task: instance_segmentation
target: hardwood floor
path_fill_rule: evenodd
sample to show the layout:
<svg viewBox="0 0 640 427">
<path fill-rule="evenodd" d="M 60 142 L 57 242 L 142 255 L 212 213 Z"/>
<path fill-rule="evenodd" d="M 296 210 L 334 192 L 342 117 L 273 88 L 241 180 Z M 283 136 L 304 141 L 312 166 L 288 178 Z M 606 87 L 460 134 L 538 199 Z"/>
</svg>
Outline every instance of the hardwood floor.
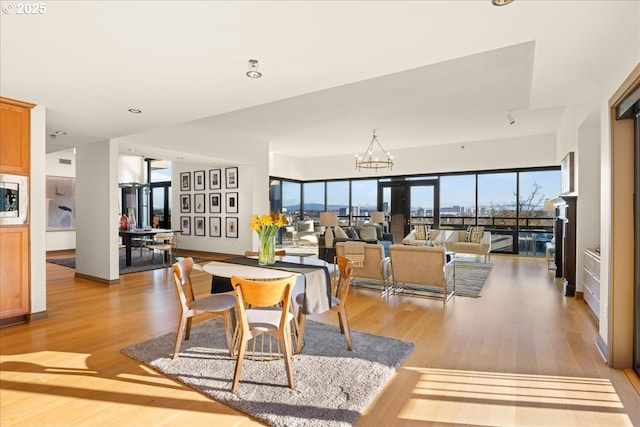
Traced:
<svg viewBox="0 0 640 427">
<path fill-rule="evenodd" d="M 380 297 L 375 291 L 353 288 L 347 305 L 351 328 L 416 342 L 414 351 L 358 421 L 357 426 L 413 426 L 446 425 L 501 426 L 613 426 L 640 425 L 640 398 L 623 371 L 608 369 L 596 348 L 597 324 L 584 301 L 563 296 L 544 259 L 494 255 L 494 267 L 480 298 L 454 297 L 444 308 L 441 301 L 405 296 Z M 72 269 L 47 263 L 47 295 L 48 319 L 0 329 L 0 426 L 180 426 L 184 425 L 251 426 L 262 424 L 146 368 L 120 353 L 121 347 L 176 330 L 179 308 L 169 272 L 160 270 L 123 275 L 120 284 L 109 287 L 74 278 Z M 194 272 L 196 293 L 208 294 L 210 279 L 205 273 Z M 334 312 L 309 318 L 337 325 Z"/>
</svg>

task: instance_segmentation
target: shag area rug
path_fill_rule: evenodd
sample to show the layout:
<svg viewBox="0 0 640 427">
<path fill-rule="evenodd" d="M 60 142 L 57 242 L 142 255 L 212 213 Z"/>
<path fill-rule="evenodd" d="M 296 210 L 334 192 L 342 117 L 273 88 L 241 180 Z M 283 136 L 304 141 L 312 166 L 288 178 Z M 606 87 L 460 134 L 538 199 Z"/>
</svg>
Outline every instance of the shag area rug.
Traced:
<svg viewBox="0 0 640 427">
<path fill-rule="evenodd" d="M 283 360 L 265 361 L 244 360 L 238 392 L 234 394 L 230 391 L 236 359 L 228 354 L 222 321 L 218 317 L 193 326 L 189 340 L 183 342 L 179 359 L 171 359 L 176 333 L 171 333 L 123 348 L 123 353 L 196 390 L 272 426 L 348 426 L 353 424 L 414 348 L 413 343 L 351 330 L 354 351 L 347 351 L 345 339 L 337 327 L 307 320 L 302 353 L 293 356 L 295 388 L 289 389 Z"/>
<path fill-rule="evenodd" d="M 478 298 L 487 279 L 493 267 L 493 263 L 482 263 L 462 261 L 455 261 L 455 281 L 456 289 L 455 296 Z M 410 284 L 398 284 L 402 289 L 402 293 L 406 294 L 425 295 L 429 296 L 434 294 L 441 295 L 442 291 L 440 288 L 423 286 L 413 286 Z M 359 279 L 355 279 L 352 284 L 372 289 L 380 290 L 380 283 Z M 452 287 L 452 282 L 447 284 L 449 293 Z"/>
<path fill-rule="evenodd" d="M 140 256 L 138 250 L 132 250 L 131 266 L 126 266 L 125 251 L 121 249 L 119 257 L 119 274 L 126 274 L 163 268 L 162 255 L 161 253 L 156 253 L 153 259 L 150 254 L 143 252 L 143 256 Z M 69 257 L 67 258 L 54 258 L 46 259 L 47 262 L 75 269 L 76 263 L 76 257 Z M 207 261 L 207 259 L 194 257 L 194 262 L 198 262 Z M 164 267 L 170 267 L 171 263 L 165 261 Z"/>
</svg>

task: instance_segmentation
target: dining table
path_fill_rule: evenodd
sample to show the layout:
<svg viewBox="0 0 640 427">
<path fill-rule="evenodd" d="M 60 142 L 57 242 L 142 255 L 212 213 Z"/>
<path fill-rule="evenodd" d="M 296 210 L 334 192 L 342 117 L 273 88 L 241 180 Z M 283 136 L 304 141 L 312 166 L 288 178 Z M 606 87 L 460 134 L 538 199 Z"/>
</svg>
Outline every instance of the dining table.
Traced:
<svg viewBox="0 0 640 427">
<path fill-rule="evenodd" d="M 119 230 L 119 236 L 121 236 L 123 240 L 123 244 L 125 245 L 125 260 L 126 266 L 131 266 L 131 251 L 133 244 L 133 239 L 147 236 L 154 236 L 159 233 L 172 233 L 175 231 L 170 229 L 148 228 L 150 229 L 145 228 L 143 229 L 135 229 Z"/>
<path fill-rule="evenodd" d="M 245 279 L 260 280 L 270 280 L 288 277 L 295 273 L 296 277 L 295 295 L 301 291 L 305 293 L 304 313 L 309 315 L 322 313 L 330 309 L 332 283 L 331 278 L 331 271 L 333 265 L 316 258 L 286 255 L 275 257 L 276 262 L 272 265 L 258 265 L 257 257 L 238 256 L 219 261 L 211 261 L 203 266 L 204 270 L 215 277 L 230 279 L 234 275 Z"/>
<path fill-rule="evenodd" d="M 304 293 L 304 304 L 297 308 L 307 315 L 323 313 L 331 309 L 331 293 L 332 289 L 331 272 L 333 265 L 316 258 L 286 255 L 286 256 L 275 256 L 276 262 L 272 265 L 258 265 L 257 257 L 238 256 L 219 261 L 211 261 L 203 266 L 204 271 L 215 277 L 225 280 L 235 276 L 252 280 L 271 280 L 280 279 L 296 275 L 296 282 L 292 296 L 294 302 L 298 294 Z M 297 340 L 303 339 L 299 335 L 297 321 L 295 321 L 294 335 Z"/>
</svg>

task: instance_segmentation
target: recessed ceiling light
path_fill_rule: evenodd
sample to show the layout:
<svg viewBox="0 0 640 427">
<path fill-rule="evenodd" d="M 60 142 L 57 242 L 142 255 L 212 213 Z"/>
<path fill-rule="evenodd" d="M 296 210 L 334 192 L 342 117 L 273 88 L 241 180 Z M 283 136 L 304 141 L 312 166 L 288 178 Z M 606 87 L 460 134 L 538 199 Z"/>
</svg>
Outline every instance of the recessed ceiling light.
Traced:
<svg viewBox="0 0 640 427">
<path fill-rule="evenodd" d="M 131 107 L 128 111 L 135 114 L 139 114 L 143 112 L 142 111 L 138 109 L 132 108 Z"/>
<path fill-rule="evenodd" d="M 183 160 L 184 158 L 185 157 L 180 157 L 180 156 L 176 158 L 179 160 Z"/>
<path fill-rule="evenodd" d="M 58 135 L 66 135 L 67 133 L 67 132 L 59 130 L 58 130 L 54 132 Z"/>
<path fill-rule="evenodd" d="M 502 6 L 510 4 L 514 0 L 492 0 L 492 4 L 495 6 Z"/>
<path fill-rule="evenodd" d="M 128 149 L 129 152 L 135 152 L 138 150 L 134 149 L 130 148 L 132 149 Z"/>
<path fill-rule="evenodd" d="M 258 60 L 254 59 L 250 59 L 248 62 L 249 66 L 249 70 L 246 74 L 248 77 L 256 79 L 261 77 L 262 75 L 263 74 L 258 71 Z"/>
</svg>

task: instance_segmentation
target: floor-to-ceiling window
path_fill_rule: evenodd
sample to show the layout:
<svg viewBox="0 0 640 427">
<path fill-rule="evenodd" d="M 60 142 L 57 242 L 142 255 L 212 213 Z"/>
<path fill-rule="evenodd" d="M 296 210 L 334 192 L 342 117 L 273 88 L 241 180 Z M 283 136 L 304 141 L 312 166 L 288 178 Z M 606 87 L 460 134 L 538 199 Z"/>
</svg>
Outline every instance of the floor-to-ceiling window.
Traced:
<svg viewBox="0 0 640 427">
<path fill-rule="evenodd" d="M 282 180 L 282 211 L 287 217 L 290 223 L 294 223 L 298 219 L 300 219 L 301 211 L 301 184 L 297 182 Z"/>
<path fill-rule="evenodd" d="M 477 175 L 477 212 L 478 222 L 492 233 L 492 251 L 510 253 L 517 250 L 514 246 L 514 242 L 517 238 L 516 214 L 517 200 L 516 196 L 517 186 L 517 174 L 513 171 L 503 173 L 485 173 Z"/>
<path fill-rule="evenodd" d="M 326 211 L 337 211 L 339 223 L 341 225 L 348 225 L 350 213 L 349 211 L 350 201 L 350 185 L 349 181 L 328 181 L 326 187 Z"/>
<path fill-rule="evenodd" d="M 561 191 L 561 184 L 558 180 L 558 175 L 556 171 L 530 171 L 518 173 L 518 182 L 519 188 L 518 192 L 519 198 L 518 206 L 519 234 L 519 242 L 525 240 L 524 251 L 519 252 L 531 255 L 545 255 L 545 244 L 553 239 L 554 212 L 545 207 L 545 201 L 556 197 Z"/>
<path fill-rule="evenodd" d="M 439 210 L 439 223 L 440 227 L 452 227 L 461 228 L 467 225 L 475 224 L 476 202 L 476 174 L 470 174 L 468 175 L 457 175 L 441 176 L 439 180 L 440 207 Z"/>
<path fill-rule="evenodd" d="M 319 221 L 319 213 L 325 210 L 325 182 L 309 182 L 307 183 L 303 183 L 303 202 L 302 215 L 304 219 L 312 220 L 317 224 Z"/>
<path fill-rule="evenodd" d="M 378 182 L 376 178 L 375 180 L 355 180 L 351 182 L 351 206 L 350 210 L 351 214 L 351 224 L 357 226 L 361 226 L 369 222 L 370 214 L 372 212 L 377 211 L 377 202 Z"/>
<path fill-rule="evenodd" d="M 544 210 L 544 200 L 559 196 L 561 179 L 559 167 L 531 169 L 447 174 L 436 176 L 385 177 L 378 179 L 354 179 L 323 181 L 299 182 L 277 179 L 282 185 L 282 206 L 271 205 L 273 210 L 281 209 L 290 216 L 292 221 L 299 219 L 313 219 L 317 224 L 320 211 L 337 211 L 340 225 L 362 225 L 370 222 L 370 213 L 382 209 L 387 215 L 387 227 L 393 230 L 394 216 L 398 217 L 398 226 L 394 235 L 399 242 L 412 224 L 425 223 L 438 228 L 463 229 L 471 225 L 483 226 L 492 233 L 492 251 L 544 256 L 544 243 L 551 239 L 553 230 L 553 212 Z M 393 205 L 400 208 L 394 215 Z M 394 204 L 394 194 L 400 195 Z"/>
</svg>

